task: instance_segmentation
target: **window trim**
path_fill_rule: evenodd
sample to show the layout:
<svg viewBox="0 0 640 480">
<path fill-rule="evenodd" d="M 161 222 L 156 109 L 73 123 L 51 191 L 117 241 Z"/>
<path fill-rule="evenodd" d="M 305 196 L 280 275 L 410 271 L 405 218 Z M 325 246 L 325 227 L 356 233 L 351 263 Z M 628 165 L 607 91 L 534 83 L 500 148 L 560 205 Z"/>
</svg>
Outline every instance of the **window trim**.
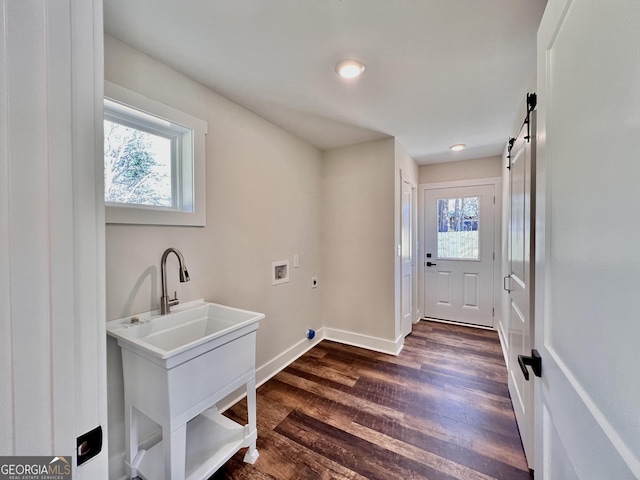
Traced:
<svg viewBox="0 0 640 480">
<path fill-rule="evenodd" d="M 143 205 L 105 203 L 106 224 L 170 225 L 175 226 L 206 226 L 206 175 L 205 144 L 208 127 L 205 121 L 121 86 L 105 80 L 105 99 L 139 111 L 143 121 L 145 113 L 154 117 L 158 117 L 191 130 L 192 141 L 181 141 L 181 147 L 183 160 L 193 157 L 193 164 L 191 168 L 182 164 L 177 190 L 179 196 L 176 208 L 158 207 Z"/>
</svg>

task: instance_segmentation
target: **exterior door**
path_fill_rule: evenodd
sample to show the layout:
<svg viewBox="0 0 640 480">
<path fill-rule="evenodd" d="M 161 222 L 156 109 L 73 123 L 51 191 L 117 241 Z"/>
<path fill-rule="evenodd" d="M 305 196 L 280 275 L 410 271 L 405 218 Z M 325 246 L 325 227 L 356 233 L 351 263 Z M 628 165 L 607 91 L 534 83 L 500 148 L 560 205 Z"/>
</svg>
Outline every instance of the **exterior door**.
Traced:
<svg viewBox="0 0 640 480">
<path fill-rule="evenodd" d="M 533 169 L 535 161 L 535 112 L 531 112 L 529 124 L 523 126 L 511 149 L 510 156 L 509 183 L 509 220 L 508 227 L 509 237 L 508 258 L 509 274 L 504 283 L 505 288 L 509 294 L 509 305 L 507 322 L 508 386 L 525 453 L 530 468 L 534 469 L 533 434 L 534 417 L 533 412 L 533 381 L 526 380 L 519 366 L 518 355 L 530 355 L 534 336 L 533 321 L 534 291 L 534 271 L 532 263 L 534 259 L 534 243 L 533 238 L 535 222 L 534 216 L 535 211 L 532 199 L 535 178 Z"/>
<path fill-rule="evenodd" d="M 640 289 L 640 257 L 638 249 L 640 198 L 638 194 L 640 129 L 640 3 L 636 0 L 549 0 L 538 34 L 538 89 L 537 198 L 535 344 L 542 357 L 542 378 L 536 378 L 536 479 L 640 479 L 640 383 L 638 379 L 640 320 L 637 300 Z"/>
<path fill-rule="evenodd" d="M 489 185 L 426 189 L 424 198 L 425 226 L 424 240 L 425 244 L 424 273 L 425 299 L 425 317 L 491 327 L 493 326 L 494 288 L 494 185 Z"/>
<path fill-rule="evenodd" d="M 402 180 L 401 222 L 401 262 L 402 266 L 401 303 L 402 333 L 404 337 L 411 332 L 412 327 L 413 295 L 413 230 L 412 226 L 413 222 L 413 188 L 411 184 Z"/>
</svg>

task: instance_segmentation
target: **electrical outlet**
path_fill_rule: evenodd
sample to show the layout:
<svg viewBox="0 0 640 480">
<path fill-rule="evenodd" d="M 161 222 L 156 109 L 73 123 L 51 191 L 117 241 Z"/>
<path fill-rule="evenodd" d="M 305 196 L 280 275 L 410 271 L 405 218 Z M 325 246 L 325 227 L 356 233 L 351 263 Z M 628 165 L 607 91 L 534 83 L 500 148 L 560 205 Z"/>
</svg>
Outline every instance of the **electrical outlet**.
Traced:
<svg viewBox="0 0 640 480">
<path fill-rule="evenodd" d="M 312 288 L 317 288 L 318 284 L 318 277 L 312 277 Z"/>
</svg>

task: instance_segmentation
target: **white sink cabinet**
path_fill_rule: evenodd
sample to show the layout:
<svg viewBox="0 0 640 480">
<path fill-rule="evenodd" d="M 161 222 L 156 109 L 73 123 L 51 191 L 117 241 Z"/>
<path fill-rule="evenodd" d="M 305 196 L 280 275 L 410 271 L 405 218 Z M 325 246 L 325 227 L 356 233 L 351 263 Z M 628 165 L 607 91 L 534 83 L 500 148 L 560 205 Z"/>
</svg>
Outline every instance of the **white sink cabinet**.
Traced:
<svg viewBox="0 0 640 480">
<path fill-rule="evenodd" d="M 242 447 L 249 447 L 243 461 L 253 464 L 259 455 L 256 449 L 257 430 L 256 425 L 255 363 L 256 330 L 263 314 L 198 300 L 174 307 L 169 315 L 159 315 L 155 312 L 137 315 L 137 322 L 130 317 L 108 322 L 106 332 L 116 338 L 121 349 L 123 364 L 125 408 L 125 428 L 128 433 L 126 458 L 132 478 L 139 476 L 147 480 L 198 480 L 208 478 Z M 222 416 L 215 407 L 215 403 L 244 385 L 247 392 L 248 424 L 243 426 Z M 139 414 L 144 414 L 162 427 L 162 441 L 147 450 L 139 450 L 138 424 Z"/>
</svg>

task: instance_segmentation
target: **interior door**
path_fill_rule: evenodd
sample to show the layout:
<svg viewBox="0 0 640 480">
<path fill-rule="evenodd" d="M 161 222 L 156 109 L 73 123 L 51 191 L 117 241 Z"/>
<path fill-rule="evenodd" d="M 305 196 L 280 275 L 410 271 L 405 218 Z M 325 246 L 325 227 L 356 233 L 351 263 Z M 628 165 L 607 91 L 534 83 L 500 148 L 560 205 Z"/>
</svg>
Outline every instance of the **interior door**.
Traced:
<svg viewBox="0 0 640 480">
<path fill-rule="evenodd" d="M 640 383 L 638 377 L 640 326 L 637 298 L 640 287 L 640 258 L 638 247 L 640 199 L 638 192 L 640 137 L 640 54 L 640 3 L 636 0 L 549 0 L 538 34 L 538 89 L 537 198 L 535 344 L 542 357 L 542 377 L 536 380 L 536 479 L 640 479 Z"/>
<path fill-rule="evenodd" d="M 491 327 L 493 326 L 494 288 L 494 185 L 489 185 L 426 189 L 424 198 L 425 226 L 424 238 L 425 244 L 424 273 L 425 299 L 425 317 Z"/>
<path fill-rule="evenodd" d="M 404 336 L 411 334 L 412 324 L 413 298 L 413 254 L 412 250 L 413 246 L 413 189 L 412 185 L 406 181 L 402 181 L 401 222 L 401 261 L 402 267 L 401 302 L 402 332 Z"/>
<path fill-rule="evenodd" d="M 509 246 L 508 250 L 509 274 L 504 283 L 509 296 L 508 323 L 508 386 L 526 457 L 530 468 L 534 469 L 533 406 L 533 381 L 526 380 L 519 366 L 518 355 L 531 355 L 534 332 L 533 326 L 534 288 L 534 269 L 532 263 L 534 259 L 534 245 L 535 209 L 533 199 L 535 177 L 534 173 L 535 155 L 535 112 L 531 112 L 528 122 L 522 128 L 515 140 L 510 151 L 509 188 Z"/>
</svg>

